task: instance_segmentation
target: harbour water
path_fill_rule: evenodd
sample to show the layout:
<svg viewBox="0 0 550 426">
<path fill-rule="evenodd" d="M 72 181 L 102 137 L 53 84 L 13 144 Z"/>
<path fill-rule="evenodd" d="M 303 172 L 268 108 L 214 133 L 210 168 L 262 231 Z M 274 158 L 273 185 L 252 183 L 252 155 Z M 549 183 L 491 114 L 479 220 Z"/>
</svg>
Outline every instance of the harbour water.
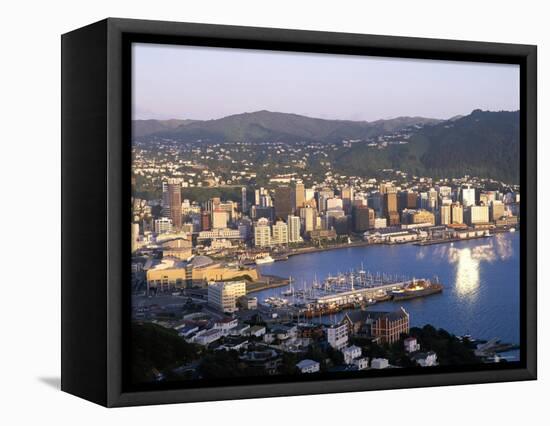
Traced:
<svg viewBox="0 0 550 426">
<path fill-rule="evenodd" d="M 327 276 L 350 271 L 361 267 L 373 273 L 387 273 L 419 278 L 432 278 L 436 275 L 444 286 L 443 293 L 421 298 L 397 302 L 386 302 L 375 304 L 367 309 L 385 311 L 397 309 L 402 306 L 411 314 L 411 326 L 421 326 L 429 323 L 457 335 L 469 334 L 478 339 L 490 339 L 496 337 L 507 343 L 519 344 L 519 305 L 520 283 L 519 269 L 520 247 L 520 232 L 498 234 L 489 238 L 420 247 L 409 244 L 399 245 L 379 245 L 335 250 L 295 256 L 288 260 L 260 266 L 262 273 L 293 278 L 295 288 L 302 289 L 305 281 L 307 289 L 315 279 L 322 282 Z M 261 301 L 270 296 L 280 296 L 287 286 L 253 293 Z M 321 319 L 326 322 L 339 320 L 343 313 Z"/>
</svg>

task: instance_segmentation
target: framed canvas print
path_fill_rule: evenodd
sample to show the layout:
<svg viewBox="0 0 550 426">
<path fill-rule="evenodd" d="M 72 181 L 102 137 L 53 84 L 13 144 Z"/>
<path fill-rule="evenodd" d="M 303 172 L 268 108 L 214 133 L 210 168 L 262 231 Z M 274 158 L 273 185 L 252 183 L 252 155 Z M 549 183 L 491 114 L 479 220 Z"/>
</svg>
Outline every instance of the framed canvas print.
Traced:
<svg viewBox="0 0 550 426">
<path fill-rule="evenodd" d="M 107 406 L 119 406 L 536 379 L 536 46 L 117 19 L 107 19 L 62 36 L 62 390 Z"/>
</svg>

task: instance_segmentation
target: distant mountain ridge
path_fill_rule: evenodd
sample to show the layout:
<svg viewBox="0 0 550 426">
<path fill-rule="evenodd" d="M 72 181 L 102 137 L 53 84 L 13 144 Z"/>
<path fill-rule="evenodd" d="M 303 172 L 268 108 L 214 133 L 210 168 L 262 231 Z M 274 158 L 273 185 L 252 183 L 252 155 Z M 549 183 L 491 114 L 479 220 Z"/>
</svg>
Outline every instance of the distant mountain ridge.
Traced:
<svg viewBox="0 0 550 426">
<path fill-rule="evenodd" d="M 468 115 L 451 117 L 448 121 L 419 117 L 400 117 L 392 119 L 372 121 L 327 120 L 291 114 L 262 111 L 234 115 L 214 120 L 201 121 L 185 120 L 159 121 L 155 120 L 133 121 L 135 138 L 156 136 L 169 138 L 183 142 L 200 140 L 215 142 L 231 141 L 268 142 L 281 141 L 285 142 L 306 141 L 329 143 L 349 139 L 365 139 L 416 126 L 406 144 L 389 145 L 382 149 L 363 143 L 354 144 L 348 149 L 329 152 L 329 159 L 335 170 L 345 175 L 374 175 L 382 169 L 394 169 L 417 175 L 440 177 L 459 177 L 467 174 L 497 179 L 510 183 L 519 183 L 519 156 L 520 150 L 519 111 L 487 111 L 475 110 Z M 307 167 L 318 167 L 314 163 Z"/>
<path fill-rule="evenodd" d="M 134 120 L 133 125 L 134 137 L 152 136 L 169 137 L 184 141 L 206 140 L 217 142 L 229 141 L 233 142 L 238 141 L 263 142 L 282 140 L 289 142 L 297 141 L 335 142 L 344 139 L 364 139 L 411 126 L 438 123 L 443 120 L 421 117 L 398 117 L 394 119 L 371 121 L 332 120 L 308 117 L 296 114 L 274 112 L 264 110 L 256 112 L 237 114 L 218 119 L 201 121 L 185 120 Z"/>
<path fill-rule="evenodd" d="M 176 129 L 181 126 L 184 126 L 194 122 L 194 120 L 178 119 L 161 120 L 149 119 L 144 120 L 133 120 L 132 127 L 134 137 L 139 137 L 146 136 L 160 132 L 169 131 Z"/>
</svg>

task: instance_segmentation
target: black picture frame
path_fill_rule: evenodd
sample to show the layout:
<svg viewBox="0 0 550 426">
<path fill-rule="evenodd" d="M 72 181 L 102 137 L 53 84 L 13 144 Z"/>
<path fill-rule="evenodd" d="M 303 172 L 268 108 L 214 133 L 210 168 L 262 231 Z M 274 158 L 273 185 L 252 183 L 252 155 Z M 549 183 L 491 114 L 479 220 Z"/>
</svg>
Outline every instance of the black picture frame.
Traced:
<svg viewBox="0 0 550 426">
<path fill-rule="evenodd" d="M 326 393 L 527 380 L 536 380 L 537 322 L 537 219 L 536 215 L 537 121 L 537 46 L 525 45 L 383 36 L 137 20 L 110 18 L 62 35 L 62 382 L 62 390 L 107 407 Z M 479 368 L 406 372 L 398 375 L 354 376 L 328 380 L 271 381 L 262 383 L 222 384 L 207 387 L 139 389 L 126 387 L 125 382 L 129 313 L 128 287 L 130 258 L 128 221 L 130 209 L 130 163 L 129 146 L 131 125 L 130 94 L 130 44 L 139 41 L 159 43 L 361 55 L 520 64 L 521 176 L 521 309 L 521 363 L 504 368 Z"/>
</svg>

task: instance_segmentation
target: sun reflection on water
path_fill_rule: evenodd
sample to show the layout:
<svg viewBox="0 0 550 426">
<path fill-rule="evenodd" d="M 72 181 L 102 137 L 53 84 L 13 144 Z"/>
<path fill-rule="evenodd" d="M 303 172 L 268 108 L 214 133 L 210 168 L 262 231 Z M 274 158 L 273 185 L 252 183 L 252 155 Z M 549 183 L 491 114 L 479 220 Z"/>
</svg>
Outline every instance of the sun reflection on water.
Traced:
<svg viewBox="0 0 550 426">
<path fill-rule="evenodd" d="M 456 271 L 454 287 L 460 297 L 475 298 L 480 284 L 480 266 L 482 262 L 492 263 L 496 261 L 502 261 L 510 258 L 513 254 L 513 248 L 510 240 L 505 238 L 502 234 L 497 234 L 489 240 L 484 240 L 482 244 L 477 245 L 474 247 L 467 247 L 461 248 L 454 245 L 443 245 L 434 250 L 432 254 L 435 258 L 439 257 L 446 260 L 451 264 L 456 265 Z"/>
<path fill-rule="evenodd" d="M 456 267 L 455 288 L 460 297 L 474 297 L 480 282 L 480 273 L 479 268 L 480 264 L 480 260 L 473 255 L 473 250 L 469 248 L 462 249 L 452 249 L 452 261 L 456 263 Z"/>
</svg>

